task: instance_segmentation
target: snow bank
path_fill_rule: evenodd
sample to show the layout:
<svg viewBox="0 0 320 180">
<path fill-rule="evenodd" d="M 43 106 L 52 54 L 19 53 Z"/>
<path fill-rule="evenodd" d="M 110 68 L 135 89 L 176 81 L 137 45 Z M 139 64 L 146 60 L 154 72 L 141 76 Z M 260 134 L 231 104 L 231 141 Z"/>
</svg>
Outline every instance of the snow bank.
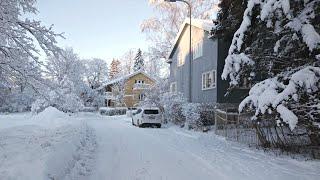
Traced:
<svg viewBox="0 0 320 180">
<path fill-rule="evenodd" d="M 58 118 L 62 118 L 67 116 L 67 114 L 53 107 L 50 106 L 43 111 L 36 115 L 37 118 L 40 119 L 49 119 Z"/>
<path fill-rule="evenodd" d="M 0 126 L 9 123 L 10 125 L 0 130 L 0 179 L 13 179 L 34 180 L 57 179 L 85 179 L 91 173 L 93 164 L 96 147 L 96 139 L 94 130 L 87 125 L 80 117 L 70 116 L 54 108 L 50 107 L 36 116 L 18 115 L 10 115 L 9 118 L 4 117 L 0 117 Z M 11 125 L 10 121 L 15 121 Z"/>
</svg>

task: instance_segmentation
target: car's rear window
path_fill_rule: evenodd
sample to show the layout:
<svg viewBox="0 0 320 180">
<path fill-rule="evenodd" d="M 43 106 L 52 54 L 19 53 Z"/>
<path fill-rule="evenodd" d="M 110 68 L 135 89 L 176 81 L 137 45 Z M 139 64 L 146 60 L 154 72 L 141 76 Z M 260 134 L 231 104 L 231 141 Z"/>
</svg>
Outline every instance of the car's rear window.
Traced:
<svg viewBox="0 0 320 180">
<path fill-rule="evenodd" d="M 159 114 L 159 111 L 157 110 L 144 110 L 144 114 Z"/>
</svg>

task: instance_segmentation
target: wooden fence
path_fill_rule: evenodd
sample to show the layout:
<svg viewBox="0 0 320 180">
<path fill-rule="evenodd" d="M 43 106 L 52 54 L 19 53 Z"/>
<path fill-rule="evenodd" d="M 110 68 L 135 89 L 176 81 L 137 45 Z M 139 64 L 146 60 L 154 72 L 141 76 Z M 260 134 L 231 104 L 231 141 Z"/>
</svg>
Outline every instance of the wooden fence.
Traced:
<svg viewBox="0 0 320 180">
<path fill-rule="evenodd" d="M 314 158 L 320 158 L 320 146 L 315 147 L 310 145 L 311 144 L 310 139 L 307 132 L 307 129 L 302 126 L 297 126 L 292 132 L 288 126 L 278 126 L 272 118 L 273 117 L 264 117 L 264 119 L 259 121 L 259 123 L 251 120 L 252 113 L 239 113 L 233 108 L 227 108 L 223 110 L 219 109 L 215 109 L 215 134 L 226 137 L 228 140 L 235 141 L 252 146 L 258 146 L 266 148 L 277 148 L 283 151 L 296 153 L 301 154 L 307 154 Z"/>
<path fill-rule="evenodd" d="M 240 114 L 235 112 L 234 109 L 230 109 L 226 108 L 225 111 L 217 109 L 215 112 L 215 133 L 218 135 L 226 137 L 228 140 L 235 141 L 242 143 L 247 144 L 251 146 L 259 145 L 259 141 L 257 136 L 256 131 L 250 118 L 253 114 Z"/>
</svg>

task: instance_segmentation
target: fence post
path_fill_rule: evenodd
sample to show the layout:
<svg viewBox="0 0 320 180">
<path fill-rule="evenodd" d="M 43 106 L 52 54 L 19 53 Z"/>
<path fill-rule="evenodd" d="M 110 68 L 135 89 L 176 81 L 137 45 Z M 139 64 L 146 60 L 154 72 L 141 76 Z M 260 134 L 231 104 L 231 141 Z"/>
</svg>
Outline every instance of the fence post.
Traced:
<svg viewBox="0 0 320 180">
<path fill-rule="evenodd" d="M 225 136 L 228 140 L 227 132 L 227 128 L 228 118 L 228 110 L 226 107 L 226 111 L 225 114 L 226 118 L 224 122 L 225 123 L 224 127 L 225 131 Z"/>
<path fill-rule="evenodd" d="M 214 117 L 215 115 L 215 134 L 217 134 L 217 121 L 218 123 L 217 118 L 218 118 L 217 115 L 217 111 L 214 110 L 215 114 Z"/>
<path fill-rule="evenodd" d="M 239 111 L 238 116 L 236 124 L 236 139 L 238 143 L 239 141 L 239 133 L 238 135 L 239 126 L 238 128 L 239 124 L 240 113 Z"/>
</svg>

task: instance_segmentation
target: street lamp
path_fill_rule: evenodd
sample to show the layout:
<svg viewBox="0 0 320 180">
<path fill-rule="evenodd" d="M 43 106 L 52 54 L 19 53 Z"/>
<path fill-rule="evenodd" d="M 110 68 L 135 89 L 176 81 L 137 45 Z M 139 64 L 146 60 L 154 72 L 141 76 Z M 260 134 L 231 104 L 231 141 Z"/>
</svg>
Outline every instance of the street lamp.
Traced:
<svg viewBox="0 0 320 180">
<path fill-rule="evenodd" d="M 192 35 L 191 28 L 192 30 L 191 23 L 192 18 L 191 20 L 192 9 L 191 5 L 188 1 L 182 0 L 165 0 L 163 1 L 171 3 L 179 1 L 184 3 L 188 5 L 189 9 L 189 59 L 190 63 L 189 70 L 190 71 L 189 74 L 189 99 L 188 97 L 189 102 L 191 102 L 192 92 L 191 94 L 192 86 L 192 78 L 191 80 L 192 76 L 191 77 L 192 69 L 192 41 L 191 37 L 192 39 Z"/>
</svg>

